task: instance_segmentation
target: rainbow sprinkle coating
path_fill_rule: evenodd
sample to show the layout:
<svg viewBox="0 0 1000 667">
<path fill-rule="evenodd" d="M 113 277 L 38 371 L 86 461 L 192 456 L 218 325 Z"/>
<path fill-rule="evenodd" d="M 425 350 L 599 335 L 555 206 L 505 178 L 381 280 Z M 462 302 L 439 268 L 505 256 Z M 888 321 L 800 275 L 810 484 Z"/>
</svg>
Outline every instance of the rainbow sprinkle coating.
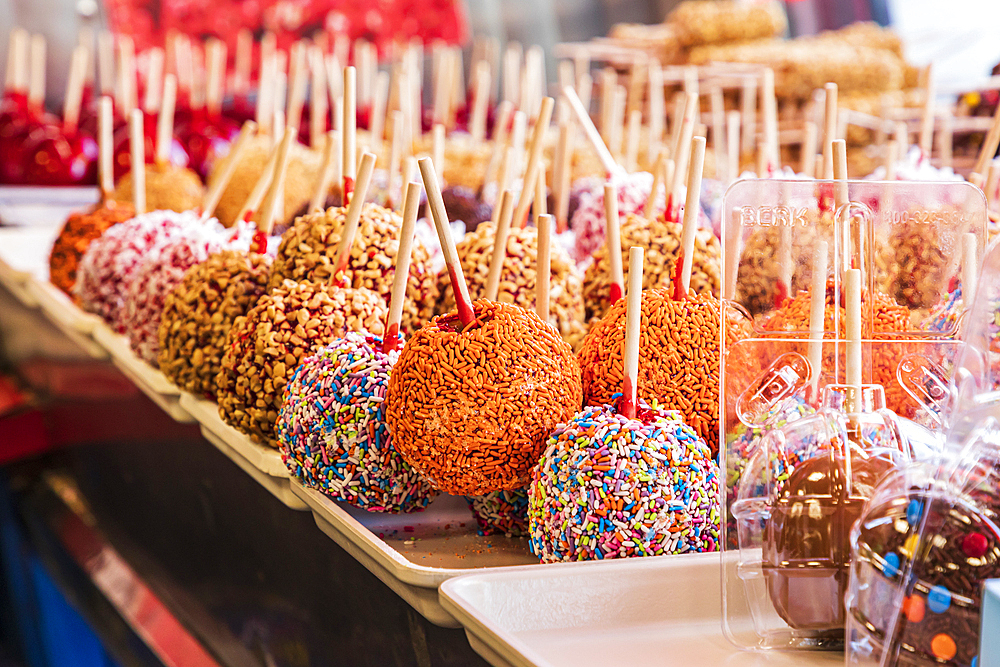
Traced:
<svg viewBox="0 0 1000 667">
<path fill-rule="evenodd" d="M 750 458 L 756 451 L 764 434 L 770 430 L 780 428 L 805 416 L 816 412 L 801 395 L 795 395 L 775 406 L 767 416 L 763 426 L 751 428 L 741 423 L 729 436 L 730 441 L 727 447 L 726 475 L 728 488 L 735 494 L 735 489 Z M 774 455 L 773 462 L 779 466 L 783 463 Z M 781 474 L 779 470 L 775 468 L 775 474 Z"/>
<path fill-rule="evenodd" d="M 547 448 L 533 474 L 529 492 L 530 550 L 544 562 L 570 561 L 715 551 L 719 548 L 720 522 L 720 473 L 707 444 L 680 417 L 680 413 L 646 405 L 640 399 L 637 419 L 627 419 L 609 405 L 587 407 L 566 424 L 560 424 L 548 439 Z"/>
<path fill-rule="evenodd" d="M 284 463 L 290 472 L 305 485 L 338 500 L 375 512 L 407 512 L 424 508 L 437 493 L 426 480 L 403 460 L 394 447 L 385 420 L 385 397 L 389 375 L 399 356 L 403 344 L 387 354 L 383 352 L 381 338 L 351 331 L 304 361 L 295 371 L 284 393 L 283 402 L 275 428 Z"/>
<path fill-rule="evenodd" d="M 482 536 L 500 534 L 510 537 L 520 537 L 528 534 L 528 486 L 520 489 L 494 491 L 480 496 L 467 496 L 466 498 L 479 527 L 478 533 Z"/>
<path fill-rule="evenodd" d="M 926 330 L 937 333 L 951 333 L 957 328 L 959 318 L 963 311 L 962 289 L 961 284 L 957 284 L 949 293 L 947 300 L 934 308 L 930 314 L 931 318 L 925 325 Z"/>
</svg>

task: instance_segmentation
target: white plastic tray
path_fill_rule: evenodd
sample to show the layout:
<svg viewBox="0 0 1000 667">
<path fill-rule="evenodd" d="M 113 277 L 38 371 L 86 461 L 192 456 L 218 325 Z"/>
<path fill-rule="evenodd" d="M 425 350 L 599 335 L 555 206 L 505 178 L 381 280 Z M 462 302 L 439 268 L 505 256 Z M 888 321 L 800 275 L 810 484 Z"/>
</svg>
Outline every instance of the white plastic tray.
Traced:
<svg viewBox="0 0 1000 667">
<path fill-rule="evenodd" d="M 114 332 L 103 322 L 98 322 L 93 328 L 93 337 L 111 356 L 113 364 L 128 377 L 151 399 L 176 421 L 183 423 L 191 423 L 196 420 L 179 405 L 180 391 L 176 386 L 172 385 L 160 371 L 151 367 L 135 355 L 131 349 L 127 338 Z"/>
<path fill-rule="evenodd" d="M 439 592 L 443 608 L 461 622 L 475 651 L 497 667 L 574 667 L 620 665 L 693 666 L 773 667 L 844 664 L 842 652 L 742 652 L 722 636 L 722 610 L 719 554 L 688 555 L 531 566 L 462 576 L 445 582 Z"/>
<path fill-rule="evenodd" d="M 100 318 L 93 314 L 84 312 L 61 290 L 46 280 L 33 277 L 26 284 L 27 292 L 31 295 L 48 318 L 65 335 L 95 359 L 106 359 L 109 353 L 100 345 L 92 339 L 91 335 Z"/>
<path fill-rule="evenodd" d="M 481 537 L 464 497 L 439 496 L 424 511 L 405 514 L 388 514 L 369 512 L 330 499 L 320 492 L 305 487 L 292 478 L 291 489 L 312 509 L 317 526 L 432 623 L 447 627 L 460 627 L 455 618 L 441 606 L 436 590 L 441 583 L 462 574 L 481 571 L 485 568 L 498 568 L 537 563 L 537 559 L 529 553 L 526 539 L 500 536 Z"/>
</svg>

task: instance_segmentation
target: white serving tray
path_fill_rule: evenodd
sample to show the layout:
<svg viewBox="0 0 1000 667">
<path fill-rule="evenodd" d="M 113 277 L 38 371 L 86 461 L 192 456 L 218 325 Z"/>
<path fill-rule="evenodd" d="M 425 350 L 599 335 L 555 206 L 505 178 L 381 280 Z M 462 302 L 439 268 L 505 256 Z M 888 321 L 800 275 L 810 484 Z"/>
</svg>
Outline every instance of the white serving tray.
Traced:
<svg viewBox="0 0 1000 667">
<path fill-rule="evenodd" d="M 100 193 L 96 186 L 62 187 L 28 186 L 0 186 L 0 220 L 5 225 L 17 225 L 62 224 L 72 212 L 86 210 L 98 202 Z"/>
<path fill-rule="evenodd" d="M 475 651 L 497 667 L 575 667 L 619 665 L 673 667 L 699 666 L 766 667 L 842 665 L 845 657 L 839 652 L 745 652 L 736 648 L 722 634 L 721 562 L 718 554 L 685 555 L 528 566 L 467 575 L 444 582 L 439 593 L 443 608 L 461 622 Z"/>
<path fill-rule="evenodd" d="M 405 514 L 389 514 L 369 512 L 332 500 L 320 492 L 305 487 L 292 478 L 291 489 L 309 506 L 320 529 L 329 536 L 432 623 L 446 627 L 459 627 L 457 620 L 442 607 L 437 595 L 437 586 L 453 577 L 487 568 L 504 568 L 538 562 L 529 552 L 526 539 L 497 536 L 482 537 L 464 498 L 444 495 L 437 498 L 424 511 Z"/>
<path fill-rule="evenodd" d="M 107 351 L 90 336 L 101 319 L 93 314 L 85 312 L 72 302 L 70 298 L 57 287 L 47 280 L 31 277 L 26 285 L 26 289 L 51 322 L 65 335 L 84 350 L 87 354 L 96 359 L 104 359 L 109 356 Z"/>
<path fill-rule="evenodd" d="M 177 422 L 184 423 L 194 423 L 194 418 L 179 405 L 180 390 L 169 382 L 160 371 L 151 367 L 134 354 L 126 337 L 116 333 L 102 321 L 94 325 L 93 338 L 110 354 L 113 364 L 128 377 L 152 400 Z"/>
</svg>

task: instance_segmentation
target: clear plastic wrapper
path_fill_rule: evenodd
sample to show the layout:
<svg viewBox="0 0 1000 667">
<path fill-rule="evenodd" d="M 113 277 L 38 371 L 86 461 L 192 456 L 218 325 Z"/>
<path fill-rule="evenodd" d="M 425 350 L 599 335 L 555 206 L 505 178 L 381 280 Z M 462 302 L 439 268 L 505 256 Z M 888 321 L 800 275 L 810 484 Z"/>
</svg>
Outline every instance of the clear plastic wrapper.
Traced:
<svg viewBox="0 0 1000 667">
<path fill-rule="evenodd" d="M 863 183 L 859 182 L 748 181 L 734 184 L 725 195 L 724 210 L 731 213 L 723 239 L 723 288 L 754 315 L 755 335 L 726 346 L 723 382 L 726 553 L 723 558 L 724 628 L 732 642 L 747 649 L 838 649 L 844 646 L 850 551 L 849 532 L 881 478 L 911 461 L 938 460 L 953 400 L 948 381 L 962 350 L 958 337 L 967 300 L 951 298 L 964 277 L 970 280 L 985 242 L 985 204 L 979 191 L 964 184 Z M 848 269 L 860 269 L 859 386 L 848 385 L 848 324 L 845 279 Z M 904 239 L 919 233 L 942 252 L 895 260 L 899 267 L 880 261 Z M 957 311 L 944 327 L 929 327 L 946 305 Z"/>
</svg>

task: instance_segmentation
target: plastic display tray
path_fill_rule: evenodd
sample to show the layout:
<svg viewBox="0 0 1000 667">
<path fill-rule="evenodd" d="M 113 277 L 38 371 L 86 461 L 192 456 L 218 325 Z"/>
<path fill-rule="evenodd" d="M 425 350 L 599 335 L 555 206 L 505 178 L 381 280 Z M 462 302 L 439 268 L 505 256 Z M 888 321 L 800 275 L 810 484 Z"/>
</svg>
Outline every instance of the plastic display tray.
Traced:
<svg viewBox="0 0 1000 667">
<path fill-rule="evenodd" d="M 621 560 L 529 566 L 468 575 L 445 581 L 439 590 L 442 607 L 462 623 L 474 650 L 494 665 L 506 667 L 575 667 L 617 665 L 691 666 L 804 666 L 844 664 L 842 652 L 746 652 L 736 648 L 722 635 L 722 603 L 719 554 L 694 554 Z"/>
<path fill-rule="evenodd" d="M 405 514 L 384 514 L 365 511 L 332 500 L 320 492 L 306 488 L 293 478 L 291 488 L 309 506 L 320 529 L 347 551 L 432 623 L 446 627 L 459 627 L 459 623 L 453 615 L 442 607 L 436 591 L 441 583 L 460 575 L 490 569 L 537 563 L 537 559 L 529 553 L 526 539 L 501 536 L 480 536 L 475 521 L 464 498 L 444 495 L 437 498 L 424 511 Z"/>
<path fill-rule="evenodd" d="M 0 186 L 0 222 L 4 225 L 30 226 L 37 225 L 61 225 L 72 212 L 84 210 L 97 203 L 99 199 L 99 190 L 96 186 L 76 187 L 10 186 Z"/>
<path fill-rule="evenodd" d="M 32 277 L 26 285 L 26 290 L 35 300 L 43 312 L 57 328 L 93 358 L 104 359 L 109 356 L 107 351 L 92 338 L 93 329 L 102 321 L 96 315 L 82 311 L 69 297 L 58 288 L 46 280 Z"/>
</svg>

